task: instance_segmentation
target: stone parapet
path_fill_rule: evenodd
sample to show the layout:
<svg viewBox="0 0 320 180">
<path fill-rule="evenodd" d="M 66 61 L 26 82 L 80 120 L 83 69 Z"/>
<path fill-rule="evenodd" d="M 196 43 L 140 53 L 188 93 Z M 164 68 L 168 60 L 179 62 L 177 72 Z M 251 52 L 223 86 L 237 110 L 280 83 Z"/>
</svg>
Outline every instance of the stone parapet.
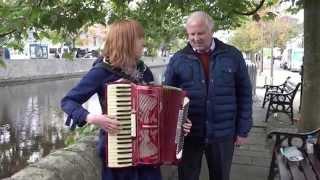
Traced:
<svg viewBox="0 0 320 180">
<path fill-rule="evenodd" d="M 82 138 L 75 144 L 70 146 L 63 149 L 58 150 L 50 154 L 36 163 L 32 164 L 10 177 L 4 180 L 69 180 L 96 180 L 101 179 L 101 159 L 98 157 L 96 149 L 96 144 L 98 136 L 87 136 Z"/>
<path fill-rule="evenodd" d="M 91 68 L 93 63 L 96 59 L 77 59 L 73 60 L 59 59 L 27 59 L 23 60 L 5 60 L 5 68 L 0 67 L 0 85 L 6 85 L 20 83 L 24 83 L 32 81 L 64 78 L 75 77 L 79 77 L 85 73 Z M 152 68 L 157 69 L 162 69 L 168 62 L 167 58 L 157 57 L 143 57 L 142 59 L 146 64 Z"/>
</svg>

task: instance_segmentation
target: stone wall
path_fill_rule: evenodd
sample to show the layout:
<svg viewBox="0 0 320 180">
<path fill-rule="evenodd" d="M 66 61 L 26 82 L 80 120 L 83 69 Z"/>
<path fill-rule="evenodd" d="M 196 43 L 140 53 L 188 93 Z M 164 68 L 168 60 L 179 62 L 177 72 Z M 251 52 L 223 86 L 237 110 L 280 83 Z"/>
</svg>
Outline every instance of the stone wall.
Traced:
<svg viewBox="0 0 320 180">
<path fill-rule="evenodd" d="M 48 78 L 56 78 L 82 74 L 87 71 L 92 64 L 95 59 L 82 59 L 76 60 L 70 61 L 72 60 L 50 59 L 29 59 L 27 60 L 5 60 L 6 66 L 5 68 L 0 68 L 0 83 L 18 82 L 34 80 Z"/>
<path fill-rule="evenodd" d="M 42 80 L 56 78 L 63 78 L 73 76 L 79 76 L 85 73 L 91 68 L 93 63 L 96 59 L 77 59 L 73 60 L 55 59 L 28 59 L 24 60 L 5 60 L 6 67 L 4 68 L 0 67 L 0 85 L 4 85 L 13 83 L 26 82 L 38 80 Z M 153 57 L 143 57 L 142 59 L 151 67 L 155 69 L 163 68 L 164 64 L 168 63 L 167 62 L 167 58 Z"/>
<path fill-rule="evenodd" d="M 101 179 L 100 168 L 101 170 L 101 161 L 97 155 L 96 144 L 98 136 L 88 136 L 81 139 L 75 144 L 63 149 L 54 152 L 37 162 L 38 163 L 30 164 L 29 166 L 10 177 L 4 180 L 97 180 Z"/>
</svg>

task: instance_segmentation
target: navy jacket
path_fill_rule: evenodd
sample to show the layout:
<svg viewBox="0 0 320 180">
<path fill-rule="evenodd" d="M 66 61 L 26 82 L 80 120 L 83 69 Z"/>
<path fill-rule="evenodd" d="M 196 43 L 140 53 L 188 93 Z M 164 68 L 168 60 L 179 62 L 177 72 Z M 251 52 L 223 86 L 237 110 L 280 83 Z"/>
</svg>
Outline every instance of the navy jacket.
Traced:
<svg viewBox="0 0 320 180">
<path fill-rule="evenodd" d="M 165 84 L 182 88 L 187 91 L 187 95 L 190 99 L 189 115 L 188 116 L 192 123 L 191 134 L 186 138 L 195 139 L 208 143 L 221 139 L 238 135 L 246 138 L 252 125 L 252 97 L 251 84 L 245 62 L 240 51 L 233 47 L 222 42 L 215 38 L 215 48 L 210 55 L 209 62 L 209 77 L 207 82 L 200 61 L 189 44 L 183 49 L 177 52 L 170 60 L 165 73 Z"/>
<path fill-rule="evenodd" d="M 86 124 L 85 118 L 89 114 L 88 110 L 82 107 L 82 104 L 86 102 L 91 96 L 97 93 L 99 98 L 101 107 L 104 105 L 102 103 L 105 97 L 104 91 L 104 87 L 106 83 L 115 81 L 119 79 L 119 76 L 106 69 L 101 66 L 95 66 L 103 60 L 100 57 L 94 64 L 94 66 L 80 81 L 75 87 L 73 87 L 61 101 L 61 107 L 65 113 L 67 113 L 68 117 L 66 125 L 71 125 L 72 129 L 78 126 L 80 127 Z M 102 172 L 102 179 L 107 180 L 124 180 L 129 178 L 136 180 L 154 180 L 152 179 L 160 180 L 161 177 L 159 168 L 149 167 L 134 167 L 128 168 L 114 169 L 106 168 L 105 161 L 105 155 L 106 139 L 106 131 L 100 130 L 100 135 L 98 145 L 98 150 L 103 163 Z M 143 68 L 142 76 L 144 81 L 149 82 L 153 81 L 153 77 L 152 73 L 149 68 L 145 66 L 147 68 Z"/>
</svg>

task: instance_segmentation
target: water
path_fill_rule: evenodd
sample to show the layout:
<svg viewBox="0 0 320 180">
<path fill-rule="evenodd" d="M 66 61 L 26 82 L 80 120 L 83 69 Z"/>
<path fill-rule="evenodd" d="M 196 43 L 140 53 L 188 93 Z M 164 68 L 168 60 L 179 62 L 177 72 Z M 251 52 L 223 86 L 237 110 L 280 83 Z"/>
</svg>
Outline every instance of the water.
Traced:
<svg viewBox="0 0 320 180">
<path fill-rule="evenodd" d="M 63 125 L 66 118 L 66 115 L 60 110 L 60 100 L 72 86 L 79 81 L 78 77 L 73 79 L 60 80 L 11 86 L 4 87 L 0 87 L 0 178 L 8 177 L 29 164 L 37 161 L 54 150 L 65 146 L 64 140 L 69 133 L 69 129 Z M 85 106 L 90 109 L 93 106 L 97 106 L 97 98 L 92 98 Z"/>
</svg>

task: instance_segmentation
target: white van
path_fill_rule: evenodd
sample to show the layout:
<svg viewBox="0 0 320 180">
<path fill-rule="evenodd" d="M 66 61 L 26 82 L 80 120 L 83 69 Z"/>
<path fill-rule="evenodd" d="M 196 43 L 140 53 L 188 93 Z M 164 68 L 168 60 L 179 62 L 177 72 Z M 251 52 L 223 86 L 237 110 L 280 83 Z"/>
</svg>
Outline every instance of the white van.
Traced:
<svg viewBox="0 0 320 180">
<path fill-rule="evenodd" d="M 286 48 L 283 53 L 281 60 L 281 64 L 280 66 L 285 69 L 287 69 L 293 71 L 301 71 L 301 67 L 303 63 L 304 49 L 302 48 Z"/>
</svg>

